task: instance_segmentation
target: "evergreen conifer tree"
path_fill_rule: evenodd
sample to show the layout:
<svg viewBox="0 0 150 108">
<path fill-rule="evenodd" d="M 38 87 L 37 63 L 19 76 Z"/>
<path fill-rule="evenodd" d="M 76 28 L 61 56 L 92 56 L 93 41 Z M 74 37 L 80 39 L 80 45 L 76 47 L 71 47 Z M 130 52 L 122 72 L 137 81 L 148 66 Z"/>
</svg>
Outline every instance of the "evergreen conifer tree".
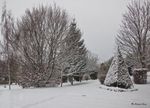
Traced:
<svg viewBox="0 0 150 108">
<path fill-rule="evenodd" d="M 129 75 L 126 64 L 125 63 L 121 53 L 118 47 L 118 50 L 113 60 L 106 76 L 104 83 L 106 86 L 112 86 L 117 87 L 124 88 L 128 89 L 126 88 L 132 88 L 133 86 L 133 84 Z"/>
<path fill-rule="evenodd" d="M 73 20 L 70 25 L 69 29 L 68 34 L 65 39 L 64 49 L 64 54 L 63 58 L 65 62 L 62 63 L 66 65 L 65 66 L 63 70 L 63 74 L 70 75 L 72 79 L 74 74 L 78 74 L 80 77 L 79 73 L 80 74 L 85 67 L 86 65 L 86 54 L 87 52 L 84 44 L 84 40 L 82 39 L 81 38 L 82 35 L 80 30 L 81 29 L 77 28 L 77 24 L 76 24 L 75 20 Z M 80 80 L 81 80 L 81 78 L 77 79 Z"/>
</svg>

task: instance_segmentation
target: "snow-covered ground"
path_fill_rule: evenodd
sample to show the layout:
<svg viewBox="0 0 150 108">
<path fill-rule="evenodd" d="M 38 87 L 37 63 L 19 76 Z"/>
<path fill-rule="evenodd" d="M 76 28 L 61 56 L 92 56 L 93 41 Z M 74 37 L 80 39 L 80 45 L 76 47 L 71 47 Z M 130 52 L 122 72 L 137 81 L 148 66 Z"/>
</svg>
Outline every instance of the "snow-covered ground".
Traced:
<svg viewBox="0 0 150 108">
<path fill-rule="evenodd" d="M 21 88 L 17 86 L 13 86 L 13 89 L 9 92 L 8 87 L 4 88 L 3 86 L 0 86 L 0 108 L 150 108 L 150 81 L 149 79 L 148 84 L 142 85 L 135 85 L 135 86 L 138 90 L 136 91 L 116 92 L 105 89 L 104 90 L 102 84 L 101 86 L 98 80 L 93 81 L 91 80 L 89 81 L 84 81 L 80 83 L 75 83 L 75 85 L 73 86 L 69 85 L 71 84 L 66 84 L 62 87 L 50 88 L 40 88 L 34 89 L 36 88 L 28 89 L 21 89 Z"/>
</svg>

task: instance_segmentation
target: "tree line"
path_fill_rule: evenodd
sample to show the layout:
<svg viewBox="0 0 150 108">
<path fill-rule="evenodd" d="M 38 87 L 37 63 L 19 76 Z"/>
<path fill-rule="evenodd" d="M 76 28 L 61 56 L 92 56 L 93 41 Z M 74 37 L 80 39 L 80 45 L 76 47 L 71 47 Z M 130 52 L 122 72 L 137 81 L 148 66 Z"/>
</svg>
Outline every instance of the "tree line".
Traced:
<svg viewBox="0 0 150 108">
<path fill-rule="evenodd" d="M 123 15 L 122 23 L 121 24 L 116 37 L 116 44 L 119 48 L 125 60 L 126 64 L 128 67 L 129 74 L 131 75 L 133 74 L 133 70 L 134 68 L 138 68 L 142 69 L 143 68 L 148 68 L 150 71 L 150 1 L 148 0 L 132 0 L 127 6 L 127 10 Z M 104 81 L 107 73 L 109 69 L 110 65 L 112 61 L 112 58 L 109 59 L 109 60 L 101 64 L 100 68 L 99 79 L 102 84 L 103 84 Z"/>
<path fill-rule="evenodd" d="M 85 72 L 93 72 L 97 71 L 97 58 L 93 56 L 94 58 L 90 57 L 87 49 L 85 46 L 81 31 L 78 27 L 75 19 L 71 19 L 65 10 L 60 8 L 56 4 L 52 6 L 41 6 L 32 8 L 32 10 L 27 9 L 24 15 L 19 19 L 15 19 L 12 15 L 7 9 L 5 4 L 2 9 L 1 26 L 2 41 L 1 42 L 1 63 L 5 65 L 5 69 L 4 67 L 0 70 L 6 73 L 6 79 L 9 79 L 9 84 L 16 81 L 18 83 L 24 87 L 39 87 L 62 82 L 63 84 L 62 80 L 64 76 L 69 76 L 71 84 L 73 84 L 73 78 L 76 74 L 81 80 L 81 78 Z M 91 71 L 89 65 L 93 60 L 95 66 Z M 14 77 L 15 81 L 13 81 Z"/>
</svg>

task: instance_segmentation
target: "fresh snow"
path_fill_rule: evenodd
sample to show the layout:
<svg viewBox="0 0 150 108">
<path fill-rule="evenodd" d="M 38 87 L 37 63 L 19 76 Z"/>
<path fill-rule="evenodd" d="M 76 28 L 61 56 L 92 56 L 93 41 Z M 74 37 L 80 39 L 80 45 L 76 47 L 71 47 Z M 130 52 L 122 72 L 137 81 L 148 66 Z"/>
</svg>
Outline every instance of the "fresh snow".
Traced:
<svg viewBox="0 0 150 108">
<path fill-rule="evenodd" d="M 0 108 L 150 108 L 150 81 L 149 84 L 141 85 L 134 85 L 137 90 L 136 91 L 116 92 L 108 90 L 102 88 L 107 88 L 107 86 L 104 86 L 100 84 L 98 80 L 89 80 L 91 81 L 75 82 L 73 86 L 69 84 L 64 84 L 63 87 L 45 88 L 37 88 L 23 89 L 17 85 L 13 85 L 11 91 L 8 90 L 8 85 L 5 89 L 4 86 L 0 86 Z"/>
</svg>

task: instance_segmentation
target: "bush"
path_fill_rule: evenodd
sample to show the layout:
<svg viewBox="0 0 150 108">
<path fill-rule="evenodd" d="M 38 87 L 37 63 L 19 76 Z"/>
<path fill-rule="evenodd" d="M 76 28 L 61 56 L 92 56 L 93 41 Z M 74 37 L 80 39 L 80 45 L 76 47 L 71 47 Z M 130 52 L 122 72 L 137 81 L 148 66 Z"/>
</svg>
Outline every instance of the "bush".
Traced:
<svg viewBox="0 0 150 108">
<path fill-rule="evenodd" d="M 97 78 L 97 72 L 95 72 L 91 74 L 90 73 L 90 77 L 92 80 L 96 80 Z"/>
<path fill-rule="evenodd" d="M 68 79 L 67 76 L 63 76 L 62 78 L 62 82 L 65 83 L 66 83 Z"/>
<path fill-rule="evenodd" d="M 90 80 L 91 79 L 89 74 L 84 74 L 82 79 L 85 80 Z"/>
<path fill-rule="evenodd" d="M 98 74 L 98 78 L 101 83 L 102 84 L 103 84 L 108 71 L 110 66 L 113 59 L 113 57 L 111 58 L 107 61 L 105 63 L 101 63 L 100 68 L 100 70 Z"/>
</svg>

